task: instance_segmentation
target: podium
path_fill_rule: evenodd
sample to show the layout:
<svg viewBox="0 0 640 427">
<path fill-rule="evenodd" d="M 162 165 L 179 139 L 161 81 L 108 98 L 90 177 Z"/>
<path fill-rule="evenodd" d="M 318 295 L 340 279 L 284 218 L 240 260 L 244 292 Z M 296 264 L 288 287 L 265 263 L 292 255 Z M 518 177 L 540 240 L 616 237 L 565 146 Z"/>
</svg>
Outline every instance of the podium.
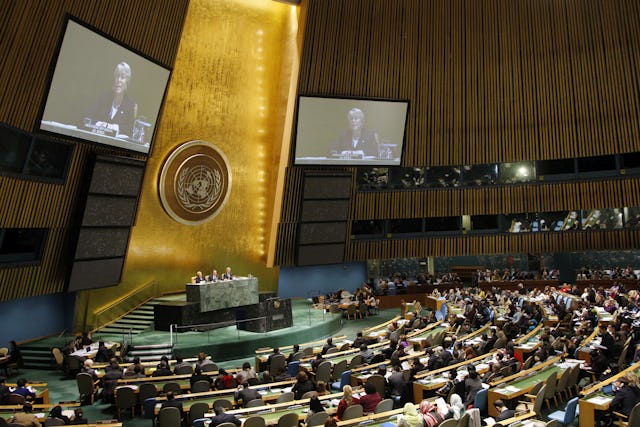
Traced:
<svg viewBox="0 0 640 427">
<path fill-rule="evenodd" d="M 253 277 L 240 277 L 235 279 L 212 282 L 205 282 L 201 284 L 194 284 L 190 283 L 186 284 L 187 301 L 197 303 L 202 313 L 229 308 L 255 304 L 259 303 L 259 291 L 257 278 Z"/>
<path fill-rule="evenodd" d="M 271 297 L 263 300 L 257 304 L 236 309 L 236 325 L 239 330 L 244 330 L 254 332 L 266 332 L 286 328 L 292 326 L 292 322 L 291 299 L 282 299 L 275 297 Z"/>
<path fill-rule="evenodd" d="M 186 301 L 167 301 L 159 303 L 154 306 L 154 325 L 156 330 L 168 331 L 171 325 L 187 326 L 194 325 L 194 329 L 201 330 L 206 330 L 231 326 L 235 321 L 237 329 L 255 332 L 265 332 L 284 328 L 292 326 L 291 299 L 279 299 L 275 293 L 267 292 L 259 293 L 257 277 L 239 278 L 232 280 L 186 285 Z M 189 328 L 180 328 L 181 332 L 189 331 Z"/>
</svg>

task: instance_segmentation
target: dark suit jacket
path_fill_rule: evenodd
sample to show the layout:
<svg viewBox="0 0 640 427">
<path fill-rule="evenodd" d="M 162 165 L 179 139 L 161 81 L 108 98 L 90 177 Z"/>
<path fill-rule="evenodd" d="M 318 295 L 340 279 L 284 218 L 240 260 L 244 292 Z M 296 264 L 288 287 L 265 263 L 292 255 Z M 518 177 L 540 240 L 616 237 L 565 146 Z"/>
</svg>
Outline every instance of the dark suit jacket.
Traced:
<svg viewBox="0 0 640 427">
<path fill-rule="evenodd" d="M 400 396 L 403 394 L 406 383 L 402 372 L 394 372 L 389 376 L 388 380 L 389 387 L 389 391 L 392 396 Z"/>
<path fill-rule="evenodd" d="M 175 399 L 171 400 L 169 400 L 165 402 L 161 405 L 161 408 L 169 407 L 173 407 L 177 408 L 180 412 L 181 418 L 182 418 L 184 414 L 182 402 Z"/>
<path fill-rule="evenodd" d="M 515 416 L 515 411 L 510 409 L 509 409 L 502 411 L 499 415 L 494 418 L 496 422 L 502 421 L 513 417 Z"/>
<path fill-rule="evenodd" d="M 241 425 L 241 421 L 236 417 L 233 415 L 224 413 L 219 415 L 214 416 L 211 420 L 210 426 L 208 427 L 215 427 L 223 423 L 230 422 L 236 425 L 236 426 L 240 426 Z"/>
<path fill-rule="evenodd" d="M 608 333 L 607 333 L 602 336 L 601 345 L 607 349 L 605 351 L 603 348 L 603 353 L 607 358 L 611 358 L 613 355 L 613 350 L 615 342 L 613 337 Z"/>
<path fill-rule="evenodd" d="M 171 376 L 175 374 L 168 368 L 161 369 L 159 368 L 153 372 L 152 377 L 165 376 Z"/>
<path fill-rule="evenodd" d="M 211 384 L 213 383 L 213 378 L 209 375 L 200 374 L 200 375 L 193 374 L 190 378 L 190 383 L 192 387 L 196 382 L 201 380 L 208 381 L 210 385 Z"/>
<path fill-rule="evenodd" d="M 102 95 L 87 113 L 87 115 L 93 122 L 100 121 L 114 124 L 118 124 L 119 130 L 119 134 L 123 134 L 131 138 L 135 119 L 135 114 L 136 104 L 132 99 L 125 95 L 121 104 L 113 119 L 111 117 L 111 110 L 113 99 L 113 92 L 110 90 L 102 94 Z"/>
<path fill-rule="evenodd" d="M 613 400 L 610 405 L 610 409 L 624 414 L 628 416 L 633 408 L 640 400 L 640 390 L 633 387 L 628 386 L 624 386 L 616 392 Z"/>
<path fill-rule="evenodd" d="M 372 156 L 377 158 L 379 156 L 378 151 L 378 146 L 374 132 L 367 129 L 362 129 L 360 138 L 359 138 L 355 147 L 353 145 L 352 134 L 351 130 L 347 130 L 341 133 L 333 149 L 339 153 L 343 151 L 349 151 L 362 150 L 365 156 Z"/>
<path fill-rule="evenodd" d="M 5 402 L 9 394 L 11 393 L 9 389 L 6 385 L 0 385 L 0 404 L 5 404 Z"/>
<path fill-rule="evenodd" d="M 261 398 L 261 396 L 256 389 L 247 388 L 245 389 L 239 390 L 235 392 L 235 399 L 242 402 L 246 408 L 247 403 L 253 400 Z"/>
</svg>

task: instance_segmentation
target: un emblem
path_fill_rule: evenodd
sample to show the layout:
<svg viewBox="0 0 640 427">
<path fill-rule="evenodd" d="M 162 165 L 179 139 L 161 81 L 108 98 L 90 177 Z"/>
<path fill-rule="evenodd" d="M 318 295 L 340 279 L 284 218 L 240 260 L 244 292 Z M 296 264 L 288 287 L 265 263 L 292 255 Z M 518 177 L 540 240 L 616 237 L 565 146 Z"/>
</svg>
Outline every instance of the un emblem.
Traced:
<svg viewBox="0 0 640 427">
<path fill-rule="evenodd" d="M 181 223 L 189 225 L 201 224 L 215 217 L 225 205 L 229 196 L 231 187 L 231 174 L 228 160 L 222 151 L 217 147 L 209 142 L 196 140 L 187 142 L 178 147 L 167 157 L 162 168 L 159 183 L 159 191 L 162 204 L 167 213 L 175 220 Z"/>
</svg>

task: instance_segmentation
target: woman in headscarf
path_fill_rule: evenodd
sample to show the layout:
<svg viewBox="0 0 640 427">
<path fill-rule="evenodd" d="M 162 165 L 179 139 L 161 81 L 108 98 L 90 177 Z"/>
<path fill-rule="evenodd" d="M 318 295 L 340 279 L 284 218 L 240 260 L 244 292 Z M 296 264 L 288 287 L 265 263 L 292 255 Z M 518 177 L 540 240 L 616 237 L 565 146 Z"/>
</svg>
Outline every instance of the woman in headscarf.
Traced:
<svg viewBox="0 0 640 427">
<path fill-rule="evenodd" d="M 459 420 L 465 408 L 460 395 L 453 393 L 450 398 L 449 408 L 450 408 L 448 416 L 445 418 L 452 418 L 456 420 Z"/>
<path fill-rule="evenodd" d="M 416 407 L 414 404 L 409 402 L 404 405 L 403 412 L 400 416 L 398 422 L 397 427 L 419 427 L 421 420 Z"/>
<path fill-rule="evenodd" d="M 438 413 L 437 408 L 433 403 L 426 399 L 421 402 L 419 407 L 423 422 L 425 427 L 436 427 L 439 423 L 443 421 L 443 417 Z"/>
</svg>

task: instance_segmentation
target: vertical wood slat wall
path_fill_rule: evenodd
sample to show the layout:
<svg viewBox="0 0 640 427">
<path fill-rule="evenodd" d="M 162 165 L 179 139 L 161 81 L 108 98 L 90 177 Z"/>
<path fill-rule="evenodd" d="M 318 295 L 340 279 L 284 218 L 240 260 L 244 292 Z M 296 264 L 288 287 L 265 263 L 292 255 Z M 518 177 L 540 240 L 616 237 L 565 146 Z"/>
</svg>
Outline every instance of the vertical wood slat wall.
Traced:
<svg viewBox="0 0 640 427">
<path fill-rule="evenodd" d="M 0 1 L 0 77 L 0 121 L 29 132 L 34 131 L 41 106 L 44 100 L 51 63 L 54 59 L 67 13 L 89 24 L 167 67 L 173 66 L 189 0 L 138 0 L 134 1 L 58 0 L 42 2 L 38 0 Z M 48 228 L 49 232 L 41 264 L 0 269 L 0 301 L 64 291 L 67 267 L 70 256 L 70 233 L 78 190 L 83 179 L 86 160 L 91 153 L 114 154 L 112 150 L 93 145 L 73 143 L 74 149 L 64 184 L 53 184 L 9 177 L 0 177 L 0 228 Z M 132 155 L 143 160 L 144 156 Z"/>
<path fill-rule="evenodd" d="M 299 93 L 409 99 L 410 103 L 403 166 L 437 166 L 566 158 L 640 151 L 640 2 L 629 0 L 567 2 L 560 0 L 532 1 L 522 0 L 394 0 L 330 0 L 324 1 L 310 0 L 300 71 Z M 414 192 L 355 193 L 352 203 L 352 219 L 374 219 L 547 211 L 570 209 L 639 206 L 638 180 L 623 178 L 613 181 L 560 183 L 500 188 L 446 190 Z M 350 242 L 346 261 L 408 256 L 477 254 L 529 248 L 549 251 L 616 248 L 616 239 L 562 235 L 544 237 L 478 236 L 431 241 Z M 291 167 L 287 174 L 288 200 L 298 200 L 300 172 Z M 620 231 L 612 235 L 625 235 L 625 248 L 635 244 L 635 232 Z M 283 203 L 283 224 L 294 219 L 291 204 Z M 290 260 L 284 253 L 275 257 Z"/>
</svg>

